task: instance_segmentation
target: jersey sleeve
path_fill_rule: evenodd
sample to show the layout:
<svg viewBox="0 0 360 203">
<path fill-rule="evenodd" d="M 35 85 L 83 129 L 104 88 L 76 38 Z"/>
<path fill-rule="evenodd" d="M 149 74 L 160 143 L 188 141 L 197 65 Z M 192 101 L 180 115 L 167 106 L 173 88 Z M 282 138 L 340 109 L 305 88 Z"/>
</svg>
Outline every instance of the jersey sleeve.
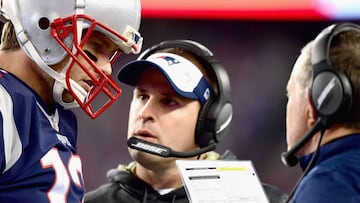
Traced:
<svg viewBox="0 0 360 203">
<path fill-rule="evenodd" d="M 14 164 L 19 158 L 22 152 L 22 146 L 20 138 L 17 129 L 14 119 L 13 110 L 13 103 L 12 98 L 4 87 L 0 83 L 0 156 L 0 173 L 2 174 L 11 168 Z"/>
</svg>

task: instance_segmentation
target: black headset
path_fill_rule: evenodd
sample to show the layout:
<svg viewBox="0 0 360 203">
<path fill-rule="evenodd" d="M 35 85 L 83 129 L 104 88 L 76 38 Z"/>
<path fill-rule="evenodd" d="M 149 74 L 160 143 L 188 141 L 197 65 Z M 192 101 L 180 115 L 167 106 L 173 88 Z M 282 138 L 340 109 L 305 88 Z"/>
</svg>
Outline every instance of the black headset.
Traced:
<svg viewBox="0 0 360 203">
<path fill-rule="evenodd" d="M 291 149 L 281 154 L 281 159 L 284 164 L 291 167 L 294 166 L 298 163 L 298 159 L 295 155 L 317 132 L 326 130 L 329 127 L 336 122 L 342 122 L 346 119 L 346 115 L 350 112 L 352 105 L 352 87 L 349 78 L 342 72 L 335 69 L 330 60 L 330 47 L 334 37 L 343 32 L 353 30 L 360 33 L 360 28 L 358 25 L 350 23 L 341 23 L 329 26 L 320 32 L 313 42 L 311 52 L 312 78 L 310 90 L 310 100 L 316 111 L 317 116 L 317 120 L 313 126 L 309 130 Z"/>
<path fill-rule="evenodd" d="M 341 23 L 339 24 L 334 24 L 324 29 L 314 40 L 311 55 L 311 61 L 313 69 L 313 75 L 311 89 L 311 96 L 310 94 L 311 101 L 315 108 L 318 116 L 326 120 L 325 127 L 335 122 L 341 122 L 349 111 L 350 111 L 352 103 L 352 88 L 351 83 L 345 74 L 335 69 L 332 65 L 329 58 L 330 46 L 334 36 L 335 36 L 342 32 L 350 30 L 354 30 L 360 33 L 360 28 L 358 25 L 350 23 Z"/>
<path fill-rule="evenodd" d="M 232 107 L 230 91 L 230 83 L 228 75 L 226 71 L 218 60 L 216 60 L 210 50 L 209 50 L 203 45 L 197 42 L 190 40 L 170 40 L 168 41 L 164 41 L 145 50 L 138 58 L 138 60 L 145 59 L 152 54 L 161 50 L 169 48 L 174 48 L 189 52 L 191 54 L 204 66 L 207 72 L 213 75 L 217 82 L 218 92 L 213 98 L 211 98 L 201 107 L 198 118 L 195 133 L 195 142 L 202 148 L 212 144 L 216 144 L 222 140 L 227 133 L 232 119 Z"/>
</svg>

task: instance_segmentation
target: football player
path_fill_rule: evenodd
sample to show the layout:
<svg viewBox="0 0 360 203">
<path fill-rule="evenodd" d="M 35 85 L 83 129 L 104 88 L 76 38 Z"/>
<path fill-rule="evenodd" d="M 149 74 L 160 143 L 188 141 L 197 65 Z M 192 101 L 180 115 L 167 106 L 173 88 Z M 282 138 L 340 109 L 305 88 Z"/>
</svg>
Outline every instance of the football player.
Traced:
<svg viewBox="0 0 360 203">
<path fill-rule="evenodd" d="M 140 23 L 140 0 L 33 0 L 2 0 L 0 11 L 1 19 L 4 23 L 2 32 L 0 56 L 0 202 L 38 203 L 43 202 L 82 202 L 84 191 L 84 185 L 82 177 L 81 161 L 76 149 L 77 131 L 77 125 L 74 113 L 69 109 L 80 106 L 91 118 L 95 119 L 115 101 L 121 94 L 121 90 L 114 80 L 110 77 L 112 66 L 120 53 L 140 53 L 142 39 L 138 31 Z"/>
</svg>

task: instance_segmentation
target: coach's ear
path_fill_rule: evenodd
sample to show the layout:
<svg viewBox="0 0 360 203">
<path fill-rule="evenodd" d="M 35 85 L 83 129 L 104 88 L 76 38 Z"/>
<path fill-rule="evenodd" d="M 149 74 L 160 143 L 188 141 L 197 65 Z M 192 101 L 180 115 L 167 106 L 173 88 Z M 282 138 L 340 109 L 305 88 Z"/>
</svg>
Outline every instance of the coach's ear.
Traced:
<svg viewBox="0 0 360 203">
<path fill-rule="evenodd" d="M 307 93 L 308 92 L 306 101 L 307 101 L 306 113 L 307 119 L 307 124 L 309 128 L 313 126 L 317 120 L 318 115 L 317 117 L 316 109 L 313 104 L 310 97 L 310 92 L 308 89 Z"/>
</svg>

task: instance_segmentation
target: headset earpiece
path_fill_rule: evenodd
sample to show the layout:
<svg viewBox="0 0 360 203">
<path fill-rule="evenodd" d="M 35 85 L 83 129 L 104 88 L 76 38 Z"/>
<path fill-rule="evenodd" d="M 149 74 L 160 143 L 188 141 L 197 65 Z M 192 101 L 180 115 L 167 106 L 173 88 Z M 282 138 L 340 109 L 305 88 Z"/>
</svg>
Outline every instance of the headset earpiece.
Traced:
<svg viewBox="0 0 360 203">
<path fill-rule="evenodd" d="M 168 40 L 170 41 L 165 41 L 146 50 L 137 59 L 145 59 L 150 55 L 160 50 L 171 48 L 177 48 L 189 52 L 195 56 L 208 72 L 210 72 L 216 80 L 218 88 L 218 92 L 214 98 L 212 98 L 205 103 L 200 110 L 196 127 L 195 138 L 196 143 L 202 148 L 221 141 L 227 133 L 231 122 L 233 109 L 232 108 L 230 92 L 230 84 L 228 75 L 221 63 L 214 58 L 212 53 L 204 46 L 196 42 L 189 40 Z"/>
<path fill-rule="evenodd" d="M 326 120 L 326 125 L 329 125 L 334 122 L 342 121 L 343 117 L 348 113 L 351 108 L 352 98 L 352 88 L 349 79 L 341 72 L 336 70 L 332 65 L 329 58 L 330 51 L 330 47 L 333 37 L 344 31 L 353 29 L 360 32 L 359 26 L 349 23 L 344 23 L 342 24 L 335 24 L 323 30 L 313 42 L 311 61 L 313 69 L 313 76 L 310 95 L 312 103 L 319 117 Z"/>
<path fill-rule="evenodd" d="M 207 112 L 209 112 L 209 108 L 212 106 L 214 98 L 210 98 L 201 108 L 198 115 L 198 119 L 195 131 L 196 132 L 195 137 L 195 142 L 201 147 L 206 146 L 213 140 L 214 136 L 214 135 L 212 132 L 211 126 L 214 126 L 214 124 L 210 124 L 205 122 L 205 120 L 210 120 L 206 118 L 208 117 Z M 204 129 L 207 128 L 210 127 L 209 129 Z"/>
</svg>

